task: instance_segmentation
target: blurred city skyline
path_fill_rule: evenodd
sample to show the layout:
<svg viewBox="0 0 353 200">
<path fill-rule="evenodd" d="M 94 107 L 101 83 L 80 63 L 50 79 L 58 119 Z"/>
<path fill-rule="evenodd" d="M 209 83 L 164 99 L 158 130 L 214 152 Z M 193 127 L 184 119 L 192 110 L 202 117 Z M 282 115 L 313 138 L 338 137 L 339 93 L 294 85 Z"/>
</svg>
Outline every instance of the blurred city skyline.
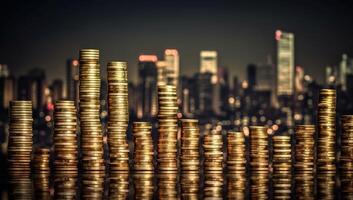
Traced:
<svg viewBox="0 0 353 200">
<path fill-rule="evenodd" d="M 351 25 L 353 20 L 348 1 L 314 1 L 310 2 L 302 1 L 273 1 L 261 2 L 251 1 L 238 3 L 222 1 L 186 1 L 164 2 L 155 0 L 150 2 L 128 1 L 121 2 L 99 1 L 89 1 L 84 3 L 79 1 L 41 2 L 34 3 L 13 1 L 4 3 L 5 17 L 0 19 L 2 26 L 0 41 L 0 63 L 8 65 L 12 74 L 18 77 L 37 67 L 45 69 L 48 80 L 65 79 L 66 60 L 70 58 L 78 58 L 78 49 L 87 47 L 101 49 L 101 62 L 102 76 L 105 77 L 106 63 L 112 60 L 128 61 L 129 79 L 136 83 L 138 79 L 138 55 L 143 54 L 156 54 L 162 60 L 165 48 L 177 48 L 180 56 L 180 74 L 190 76 L 199 71 L 200 61 L 200 50 L 214 50 L 218 52 L 218 67 L 228 67 L 231 76 L 237 76 L 242 80 L 246 79 L 246 70 L 249 63 L 266 63 L 269 55 L 275 63 L 276 53 L 275 31 L 279 29 L 290 32 L 295 33 L 295 64 L 303 67 L 306 74 L 311 75 L 322 84 L 325 80 L 325 67 L 334 65 L 338 66 L 343 54 L 353 55 L 353 43 L 350 39 L 353 32 Z"/>
</svg>

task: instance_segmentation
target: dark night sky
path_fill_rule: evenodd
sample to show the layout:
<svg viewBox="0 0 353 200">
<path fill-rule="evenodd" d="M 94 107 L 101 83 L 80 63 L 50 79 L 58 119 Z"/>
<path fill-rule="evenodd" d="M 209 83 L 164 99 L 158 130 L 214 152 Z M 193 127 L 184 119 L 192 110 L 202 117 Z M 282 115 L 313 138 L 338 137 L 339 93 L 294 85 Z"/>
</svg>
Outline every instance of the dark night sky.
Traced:
<svg viewBox="0 0 353 200">
<path fill-rule="evenodd" d="M 257 2 L 253 0 L 239 2 L 188 0 L 160 1 L 156 0 L 144 1 L 118 1 L 92 0 L 79 2 L 66 0 L 58 1 L 1 1 L 0 6 L 0 63 L 8 64 L 13 74 L 17 76 L 26 73 L 30 68 L 37 67 L 45 68 L 50 79 L 64 77 L 66 58 L 78 57 L 78 49 L 86 47 L 92 47 L 101 49 L 101 60 L 103 70 L 109 60 L 128 60 L 130 80 L 137 80 L 137 58 L 140 53 L 156 53 L 161 56 L 164 48 L 179 48 L 181 59 L 181 74 L 189 74 L 198 70 L 200 50 L 218 50 L 220 66 L 227 66 L 233 75 L 237 75 L 244 79 L 246 64 L 253 62 L 265 62 L 268 54 L 274 55 L 275 51 L 274 31 L 278 29 L 294 32 L 296 37 L 296 64 L 304 67 L 307 73 L 314 75 L 319 81 L 323 80 L 325 66 L 331 64 L 337 64 L 343 52 L 353 57 L 353 7 L 349 5 L 349 1 L 325 1 L 313 0 L 291 1 L 261 1 Z"/>
</svg>

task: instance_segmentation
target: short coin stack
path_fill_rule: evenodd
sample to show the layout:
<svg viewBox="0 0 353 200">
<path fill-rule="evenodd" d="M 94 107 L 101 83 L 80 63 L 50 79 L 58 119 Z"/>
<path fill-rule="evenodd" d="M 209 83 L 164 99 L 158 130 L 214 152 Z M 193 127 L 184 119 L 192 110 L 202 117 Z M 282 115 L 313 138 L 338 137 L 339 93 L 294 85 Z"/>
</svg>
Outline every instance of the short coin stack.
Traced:
<svg viewBox="0 0 353 200">
<path fill-rule="evenodd" d="M 103 145 L 102 126 L 100 120 L 100 91 L 101 83 L 99 59 L 99 50 L 95 49 L 82 49 L 80 52 L 80 65 L 79 74 L 80 78 L 79 93 L 80 102 L 79 103 L 80 107 L 79 111 L 80 115 L 81 148 L 82 154 L 82 170 L 99 171 L 103 171 L 105 168 L 103 157 Z"/>
<path fill-rule="evenodd" d="M 273 137 L 273 166 L 274 170 L 273 174 L 273 178 L 274 196 L 283 199 L 290 199 L 291 195 L 291 172 L 292 174 L 291 167 L 292 163 L 291 150 L 291 135 L 277 135 Z"/>
<path fill-rule="evenodd" d="M 10 118 L 9 131 L 8 154 L 8 165 L 9 173 L 22 173 L 26 171 L 30 171 L 31 156 L 32 150 L 32 142 L 33 144 L 32 135 L 33 137 L 32 129 L 32 125 L 33 121 L 32 116 L 32 101 L 10 101 Z"/>
<path fill-rule="evenodd" d="M 46 199 L 50 199 L 50 188 L 49 173 L 43 172 L 45 173 L 41 172 L 37 173 L 37 172 L 33 175 L 34 189 L 35 199 L 41 199 L 45 200 Z"/>
<path fill-rule="evenodd" d="M 143 171 L 143 173 L 149 172 L 153 172 L 154 170 L 154 151 L 152 137 L 151 135 L 152 127 L 151 123 L 147 122 L 134 122 L 133 125 L 134 147 L 135 145 L 134 152 L 134 170 L 137 171 Z"/>
<path fill-rule="evenodd" d="M 177 115 L 178 110 L 177 99 L 177 94 L 176 87 L 171 85 L 162 85 L 158 87 L 158 167 L 160 172 L 177 171 L 177 134 L 178 130 Z"/>
<path fill-rule="evenodd" d="M 340 167 L 344 172 L 348 173 L 353 173 L 353 115 L 345 115 L 341 117 L 342 130 L 341 141 L 341 150 L 340 163 Z"/>
<path fill-rule="evenodd" d="M 55 172 L 64 171 L 70 171 L 73 173 L 77 173 L 78 169 L 78 164 L 77 131 L 77 111 L 75 107 L 75 103 L 76 102 L 72 101 L 61 100 L 56 102 L 55 106 L 54 117 L 54 168 Z"/>
<path fill-rule="evenodd" d="M 198 120 L 194 119 L 183 119 L 182 121 L 181 144 L 181 167 L 183 171 L 199 171 L 199 167 L 200 163 L 199 158 L 199 152 L 200 146 L 199 142 L 200 132 L 199 134 Z"/>
<path fill-rule="evenodd" d="M 205 134 L 203 147 L 204 149 L 204 171 L 208 173 L 222 173 L 223 169 L 223 143 L 222 134 L 220 130 L 214 129 Z"/>
<path fill-rule="evenodd" d="M 126 62 L 112 61 L 108 63 L 107 69 L 108 91 L 108 110 L 109 114 L 108 121 L 108 139 L 110 159 L 110 170 L 119 171 L 129 171 L 129 148 L 126 139 L 126 133 L 129 121 L 128 92 L 128 83 L 127 66 Z"/>
<path fill-rule="evenodd" d="M 235 173 L 242 173 L 246 171 L 246 153 L 245 136 L 243 132 L 239 132 L 231 131 L 227 133 L 227 166 L 228 172 Z"/>
<path fill-rule="evenodd" d="M 250 175 L 251 183 L 251 187 L 250 194 L 252 199 L 263 199 L 268 198 L 268 194 L 269 172 L 268 170 L 269 160 L 268 139 L 267 128 L 263 126 L 250 126 L 250 155 L 251 177 Z"/>
<path fill-rule="evenodd" d="M 34 172 L 37 173 L 48 173 L 49 175 L 50 171 L 49 163 L 50 161 L 50 150 L 47 148 L 37 148 L 36 150 L 35 148 L 33 159 Z"/>
<path fill-rule="evenodd" d="M 315 130 L 315 125 L 297 125 L 295 131 L 296 136 L 295 157 L 295 188 L 297 199 L 314 199 L 314 150 L 315 144 L 314 140 Z"/>
<path fill-rule="evenodd" d="M 296 136 L 295 157 L 295 169 L 296 173 L 313 173 L 314 167 L 314 149 L 315 141 L 314 143 L 315 126 L 313 125 L 297 125 L 295 131 Z"/>
<path fill-rule="evenodd" d="M 268 173 L 269 157 L 268 143 L 268 139 L 267 128 L 262 126 L 250 126 L 250 159 L 251 171 L 263 172 Z"/>
<path fill-rule="evenodd" d="M 336 91 L 332 89 L 321 89 L 320 91 L 318 107 L 318 136 L 317 168 L 319 172 L 331 173 L 335 173 L 336 168 L 335 165 L 335 152 L 336 130 Z"/>
</svg>

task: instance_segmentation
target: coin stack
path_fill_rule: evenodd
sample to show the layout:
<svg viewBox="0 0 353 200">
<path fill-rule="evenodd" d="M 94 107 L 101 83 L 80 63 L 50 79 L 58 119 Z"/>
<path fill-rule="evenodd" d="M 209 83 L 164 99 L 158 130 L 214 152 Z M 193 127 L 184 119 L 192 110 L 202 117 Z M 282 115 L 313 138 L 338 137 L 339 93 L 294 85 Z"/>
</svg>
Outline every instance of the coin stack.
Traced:
<svg viewBox="0 0 353 200">
<path fill-rule="evenodd" d="M 230 199 L 246 199 L 246 172 L 244 171 L 245 172 L 241 172 L 234 174 L 228 174 L 227 177 L 227 198 Z"/>
<path fill-rule="evenodd" d="M 108 63 L 107 69 L 108 91 L 108 110 L 109 114 L 108 121 L 108 138 L 110 161 L 110 170 L 119 171 L 129 171 L 129 149 L 126 137 L 127 135 L 127 129 L 129 121 L 128 93 L 128 85 L 127 64 L 126 62 L 112 61 Z"/>
<path fill-rule="evenodd" d="M 296 136 L 295 160 L 296 161 L 295 165 L 295 169 L 296 173 L 313 173 L 314 167 L 314 150 L 315 140 L 314 142 L 315 126 L 313 125 L 298 125 L 295 130 Z"/>
<path fill-rule="evenodd" d="M 341 196 L 345 198 L 346 199 L 353 199 L 353 173 L 342 173 L 341 176 Z"/>
<path fill-rule="evenodd" d="M 50 169 L 49 165 L 50 159 L 50 149 L 48 148 L 36 148 L 34 151 L 33 161 L 34 173 L 34 185 L 35 195 L 36 199 L 50 199 L 49 182 Z"/>
<path fill-rule="evenodd" d="M 341 170 L 346 173 L 353 173 L 353 115 L 345 115 L 341 117 L 342 130 L 341 141 L 341 147 L 340 166 Z"/>
<path fill-rule="evenodd" d="M 154 179 L 153 181 L 154 174 L 148 173 L 137 173 L 139 174 L 134 174 L 134 186 L 135 192 L 134 190 L 135 199 L 145 200 L 146 199 L 153 199 L 154 189 Z"/>
<path fill-rule="evenodd" d="M 78 188 L 77 179 L 78 181 L 77 173 L 73 173 L 64 171 L 58 171 L 54 173 L 54 199 L 79 199 L 77 193 L 77 186 Z"/>
<path fill-rule="evenodd" d="M 178 174 L 176 173 L 161 173 L 159 174 L 158 175 L 158 199 L 178 199 L 178 191 L 177 187 L 178 179 Z"/>
<path fill-rule="evenodd" d="M 32 142 L 33 144 L 32 135 L 33 137 L 32 128 L 32 121 L 33 123 L 32 114 L 32 101 L 10 101 L 10 119 L 9 130 L 8 153 L 8 167 L 9 173 L 22 173 L 26 171 L 30 171 L 31 156 L 32 150 Z"/>
<path fill-rule="evenodd" d="M 151 133 L 152 127 L 151 123 L 147 122 L 135 122 L 134 121 L 133 126 L 134 146 L 135 144 L 134 153 L 134 170 L 137 171 L 143 171 L 144 173 L 149 172 L 153 172 L 154 170 L 154 151 L 152 138 Z"/>
<path fill-rule="evenodd" d="M 9 198 L 7 199 L 25 199 L 25 200 L 29 199 L 33 199 L 33 190 L 31 177 L 29 169 L 28 171 L 22 171 L 22 173 L 10 173 L 8 182 L 10 187 L 9 188 Z"/>
<path fill-rule="evenodd" d="M 100 171 L 93 173 L 89 171 L 84 171 L 82 175 L 82 191 L 81 195 L 82 199 L 104 199 L 104 189 L 105 173 Z"/>
<path fill-rule="evenodd" d="M 177 114 L 178 109 L 177 100 L 177 94 L 176 87 L 172 85 L 159 85 L 158 88 L 158 150 L 158 167 L 160 172 L 171 172 L 177 171 L 177 135 L 178 131 Z"/>
<path fill-rule="evenodd" d="M 291 146 L 291 135 L 277 135 L 272 137 L 273 143 L 273 170 L 274 168 L 273 176 L 273 180 L 274 196 L 281 199 L 291 199 L 291 175 L 292 171 L 291 170 L 292 160 L 291 153 L 292 155 Z"/>
<path fill-rule="evenodd" d="M 207 173 L 207 171 L 205 175 L 204 186 L 204 199 L 223 199 L 223 184 L 224 186 L 223 178 L 223 174 L 221 173 Z"/>
<path fill-rule="evenodd" d="M 303 200 L 313 200 L 315 196 L 314 190 L 315 192 L 314 181 L 314 174 L 310 173 L 300 173 L 296 172 L 295 175 L 295 191 L 296 199 Z"/>
<path fill-rule="evenodd" d="M 33 159 L 34 172 L 37 173 L 48 173 L 49 175 L 50 171 L 49 163 L 50 161 L 50 152 L 49 148 L 37 148 L 36 150 L 35 148 Z"/>
<path fill-rule="evenodd" d="M 245 150 L 246 150 L 245 140 L 245 136 L 243 132 L 239 132 L 231 131 L 227 133 L 227 166 L 228 172 L 235 173 L 242 173 L 246 171 L 246 154 Z"/>
<path fill-rule="evenodd" d="M 109 199 L 127 199 L 129 191 L 129 173 L 113 172 L 109 174 Z"/>
<path fill-rule="evenodd" d="M 64 171 L 72 171 L 72 173 L 77 173 L 78 169 L 78 164 L 77 131 L 77 113 L 74 101 L 61 100 L 56 102 L 55 106 L 54 115 L 54 168 L 55 172 Z"/>
<path fill-rule="evenodd" d="M 315 131 L 315 125 L 297 125 L 295 131 L 296 136 L 295 159 L 295 183 L 296 199 L 314 199 L 314 149 L 315 143 L 314 139 Z"/>
<path fill-rule="evenodd" d="M 317 167 L 319 172 L 331 173 L 335 173 L 336 168 L 335 165 L 335 151 L 336 129 L 336 91 L 332 89 L 321 89 L 320 91 L 318 107 L 318 137 Z"/>
<path fill-rule="evenodd" d="M 269 157 L 268 143 L 268 139 L 267 128 L 262 126 L 250 126 L 250 156 L 251 162 L 250 160 L 251 171 L 261 172 L 268 173 Z"/>
<path fill-rule="evenodd" d="M 182 193 L 181 194 L 182 198 L 180 199 L 198 199 L 199 195 L 199 189 L 200 179 L 199 172 L 195 172 L 189 171 L 189 172 L 181 174 L 181 189 Z"/>
<path fill-rule="evenodd" d="M 183 119 L 182 122 L 181 144 L 181 165 L 182 171 L 198 171 L 199 169 L 199 149 L 200 147 L 199 142 L 200 132 L 199 134 L 198 120 L 194 119 Z"/>
<path fill-rule="evenodd" d="M 251 174 L 250 179 L 251 187 L 250 194 L 252 199 L 264 199 L 268 198 L 269 184 L 269 172 L 268 170 L 269 160 L 268 139 L 267 128 L 263 126 L 250 126 L 250 158 Z"/>
<path fill-rule="evenodd" d="M 100 171 L 104 170 L 103 149 L 103 143 L 102 128 L 100 120 L 100 87 L 101 81 L 99 59 L 99 50 L 95 49 L 80 49 L 80 67 L 79 71 L 80 81 L 79 89 L 80 107 L 80 122 L 81 140 L 82 162 L 82 166 L 83 170 Z"/>
<path fill-rule="evenodd" d="M 214 129 L 205 134 L 203 147 L 204 149 L 204 168 L 205 172 L 212 173 L 210 172 L 217 173 L 222 173 L 223 167 L 223 142 L 221 130 L 215 129 Z"/>
<path fill-rule="evenodd" d="M 50 186 L 49 177 L 49 173 L 45 173 L 41 172 L 40 173 L 36 173 L 33 175 L 34 185 L 34 189 L 35 199 L 40 199 L 47 200 L 51 199 L 50 196 Z"/>
<path fill-rule="evenodd" d="M 317 176 L 317 195 L 318 199 L 335 199 L 335 184 L 336 186 L 335 179 L 335 173 L 318 173 Z"/>
</svg>

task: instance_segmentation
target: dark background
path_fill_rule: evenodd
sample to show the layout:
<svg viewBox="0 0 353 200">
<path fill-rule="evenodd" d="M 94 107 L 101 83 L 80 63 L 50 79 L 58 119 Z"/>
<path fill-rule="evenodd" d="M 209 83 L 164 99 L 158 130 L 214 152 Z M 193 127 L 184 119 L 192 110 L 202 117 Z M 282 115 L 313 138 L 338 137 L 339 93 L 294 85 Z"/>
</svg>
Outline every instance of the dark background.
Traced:
<svg viewBox="0 0 353 200">
<path fill-rule="evenodd" d="M 26 73 L 30 68 L 36 67 L 45 68 L 49 79 L 64 77 L 66 59 L 78 56 L 78 49 L 85 47 L 92 47 L 101 49 L 102 67 L 110 60 L 115 59 L 129 61 L 129 76 L 132 81 L 137 81 L 137 56 L 142 53 L 155 53 L 162 55 L 164 48 L 178 48 L 181 58 L 181 73 L 185 75 L 198 71 L 200 50 L 217 50 L 219 54 L 219 62 L 221 66 L 227 66 L 233 75 L 238 75 L 241 79 L 245 78 L 246 65 L 251 62 L 257 63 L 266 61 L 268 54 L 274 58 L 275 52 L 274 31 L 278 29 L 295 33 L 296 64 L 303 66 L 306 72 L 322 82 L 326 65 L 335 65 L 339 63 L 341 54 L 353 55 L 353 10 L 349 1 L 318 1 L 314 0 L 292 1 L 204 1 L 186 0 L 164 1 L 155 0 L 147 1 L 115 1 L 99 0 L 77 1 L 64 0 L 60 1 L 10 1 L 1 1 L 0 8 L 0 63 L 8 64 L 12 73 L 16 76 Z"/>
</svg>

